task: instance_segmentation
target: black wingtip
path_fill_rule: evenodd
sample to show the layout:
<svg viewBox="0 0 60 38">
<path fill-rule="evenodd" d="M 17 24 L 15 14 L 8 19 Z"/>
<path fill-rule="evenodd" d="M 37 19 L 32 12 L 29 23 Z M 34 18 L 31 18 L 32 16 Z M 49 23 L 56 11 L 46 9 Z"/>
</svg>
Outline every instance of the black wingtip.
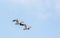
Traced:
<svg viewBox="0 0 60 38">
<path fill-rule="evenodd" d="M 14 23 L 16 20 L 13 20 Z"/>
</svg>

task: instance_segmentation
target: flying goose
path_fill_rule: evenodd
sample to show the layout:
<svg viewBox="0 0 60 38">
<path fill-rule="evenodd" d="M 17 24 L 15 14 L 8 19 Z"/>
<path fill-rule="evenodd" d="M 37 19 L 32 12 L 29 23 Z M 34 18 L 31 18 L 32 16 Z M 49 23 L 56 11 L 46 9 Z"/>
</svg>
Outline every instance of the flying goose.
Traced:
<svg viewBox="0 0 60 38">
<path fill-rule="evenodd" d="M 23 22 L 19 21 L 20 20 L 13 20 L 14 23 L 16 21 L 16 25 L 19 25 L 24 27 L 23 31 L 24 30 L 28 30 L 32 27 L 25 25 L 27 24 L 23 24 Z"/>
</svg>

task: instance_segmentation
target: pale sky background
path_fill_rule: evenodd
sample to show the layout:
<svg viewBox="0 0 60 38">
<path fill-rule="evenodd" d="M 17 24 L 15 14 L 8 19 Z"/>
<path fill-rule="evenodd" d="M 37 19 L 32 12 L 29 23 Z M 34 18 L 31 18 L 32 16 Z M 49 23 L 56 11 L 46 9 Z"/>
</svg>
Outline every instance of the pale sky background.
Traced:
<svg viewBox="0 0 60 38">
<path fill-rule="evenodd" d="M 0 38 L 60 38 L 60 0 L 0 0 Z M 11 21 L 14 19 L 18 19 L 22 21 L 24 21 L 24 23 L 30 25 L 32 28 L 29 30 L 24 31 L 22 27 L 15 25 L 16 24 Z"/>
</svg>

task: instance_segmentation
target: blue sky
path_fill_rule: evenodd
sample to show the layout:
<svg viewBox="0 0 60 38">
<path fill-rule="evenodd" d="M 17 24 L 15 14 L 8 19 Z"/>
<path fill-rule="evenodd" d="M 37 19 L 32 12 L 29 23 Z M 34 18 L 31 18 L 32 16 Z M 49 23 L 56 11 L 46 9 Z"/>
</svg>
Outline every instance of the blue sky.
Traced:
<svg viewBox="0 0 60 38">
<path fill-rule="evenodd" d="M 60 38 L 60 1 L 58 0 L 0 0 L 0 38 Z M 16 24 L 11 21 L 14 19 L 18 19 L 22 21 L 25 21 L 23 22 L 31 26 L 32 28 L 29 30 L 25 30 L 27 31 L 22 30 L 23 28 L 19 26 L 15 25 Z"/>
</svg>

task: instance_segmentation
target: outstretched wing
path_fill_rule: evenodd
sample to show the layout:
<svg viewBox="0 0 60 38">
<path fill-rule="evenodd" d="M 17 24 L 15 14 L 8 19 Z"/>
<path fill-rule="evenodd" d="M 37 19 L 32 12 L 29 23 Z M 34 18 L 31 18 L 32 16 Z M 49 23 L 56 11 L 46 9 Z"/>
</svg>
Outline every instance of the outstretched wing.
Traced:
<svg viewBox="0 0 60 38">
<path fill-rule="evenodd" d="M 25 25 L 23 30 L 28 30 L 32 27 L 26 25 Z"/>
<path fill-rule="evenodd" d="M 19 20 L 13 20 L 14 23 L 15 21 L 17 25 L 21 23 L 20 22 Z"/>
</svg>

